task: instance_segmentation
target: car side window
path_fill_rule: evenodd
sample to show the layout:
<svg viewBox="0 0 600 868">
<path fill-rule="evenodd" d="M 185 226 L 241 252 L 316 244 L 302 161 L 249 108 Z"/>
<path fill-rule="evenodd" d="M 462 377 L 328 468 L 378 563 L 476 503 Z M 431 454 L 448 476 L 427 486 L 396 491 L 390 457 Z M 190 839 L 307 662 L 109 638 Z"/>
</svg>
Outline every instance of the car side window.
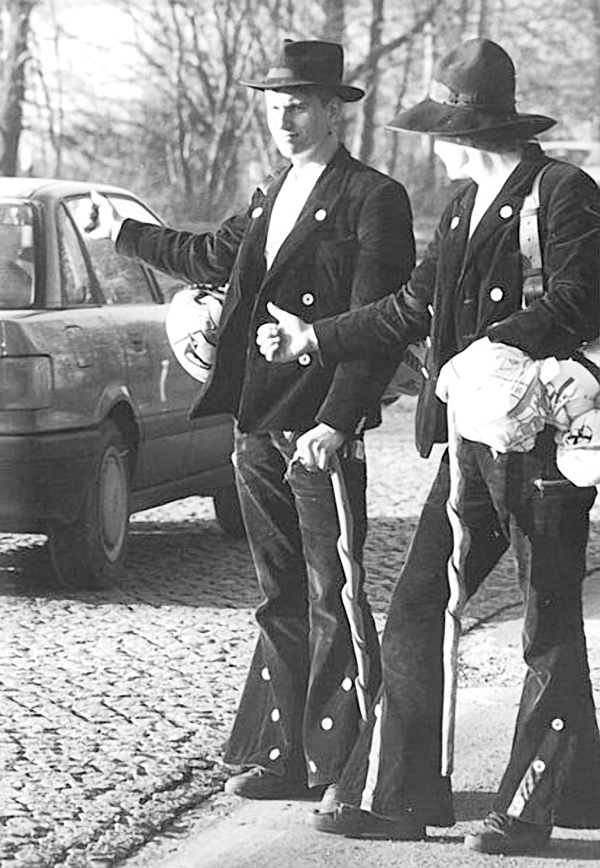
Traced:
<svg viewBox="0 0 600 868">
<path fill-rule="evenodd" d="M 58 211 L 57 227 L 63 303 L 68 306 L 77 306 L 97 303 L 94 293 L 90 274 L 74 227 L 67 215 L 62 208 Z"/>
<path fill-rule="evenodd" d="M 30 205 L 2 202 L 0 206 L 0 309 L 29 307 L 33 300 L 35 272 L 34 268 L 35 260 L 33 222 L 33 213 Z"/>
<path fill-rule="evenodd" d="M 140 203 L 123 196 L 107 194 L 108 199 L 121 217 L 134 219 L 140 221 L 160 225 L 160 221 Z M 169 303 L 177 292 L 190 284 L 180 278 L 173 277 L 152 267 L 151 272 L 165 303 Z"/>
<path fill-rule="evenodd" d="M 108 304 L 120 305 L 129 304 L 147 304 L 155 302 L 147 275 L 142 267 L 131 260 L 117 254 L 114 244 L 110 239 L 92 238 L 85 230 L 92 212 L 93 204 L 90 195 L 71 198 L 65 204 L 79 229 L 99 284 Z M 117 206 L 121 211 L 121 204 L 131 201 L 119 197 Z M 137 203 L 132 202 L 139 212 L 144 209 Z M 157 222 L 149 212 L 147 217 L 152 217 L 152 222 Z"/>
</svg>

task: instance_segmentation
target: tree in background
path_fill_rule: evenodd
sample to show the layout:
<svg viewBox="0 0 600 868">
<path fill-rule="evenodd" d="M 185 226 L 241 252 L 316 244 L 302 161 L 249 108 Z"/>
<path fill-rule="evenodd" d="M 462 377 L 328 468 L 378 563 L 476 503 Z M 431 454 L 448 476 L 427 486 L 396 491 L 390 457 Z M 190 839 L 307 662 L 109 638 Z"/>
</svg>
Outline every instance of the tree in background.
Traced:
<svg viewBox="0 0 600 868">
<path fill-rule="evenodd" d="M 23 123 L 23 106 L 25 97 L 26 67 L 29 57 L 29 42 L 31 14 L 37 0 L 1 0 L 0 7 L 0 175 L 15 175 L 18 164 L 18 151 Z"/>
<path fill-rule="evenodd" d="M 348 109 L 345 138 L 353 154 L 407 183 L 418 218 L 438 215 L 447 182 L 437 168 L 427 136 L 391 134 L 384 129 L 398 111 L 424 97 L 437 61 L 457 41 L 483 34 L 505 45 L 519 69 L 518 92 L 523 109 L 553 114 L 563 122 L 554 135 L 561 138 L 600 138 L 600 123 L 596 97 L 600 80 L 600 0 L 415 0 L 407 4 L 391 0 L 132 0 L 19 0 L 4 0 L 6 7 L 35 9 L 35 56 L 25 94 L 25 136 L 28 154 L 20 170 L 82 178 L 97 177 L 135 189 L 171 220 L 194 225 L 217 220 L 245 204 L 253 187 L 278 164 L 266 128 L 261 94 L 239 85 L 239 80 L 262 76 L 284 38 L 328 38 L 343 42 L 346 49 L 346 79 L 366 89 L 364 101 Z M 80 25 L 97 14 L 84 36 Z M 10 127 L 18 141 L 19 119 Z M 7 75 L 12 62 L 6 60 L 1 73 Z"/>
</svg>

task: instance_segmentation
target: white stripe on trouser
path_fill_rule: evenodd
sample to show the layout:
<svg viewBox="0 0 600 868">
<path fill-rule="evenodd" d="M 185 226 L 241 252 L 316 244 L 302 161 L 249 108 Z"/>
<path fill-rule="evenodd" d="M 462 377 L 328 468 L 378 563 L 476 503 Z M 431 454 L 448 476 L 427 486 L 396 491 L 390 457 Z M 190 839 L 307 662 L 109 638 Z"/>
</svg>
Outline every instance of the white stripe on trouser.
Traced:
<svg viewBox="0 0 600 868">
<path fill-rule="evenodd" d="M 367 771 L 364 788 L 362 793 L 360 807 L 361 810 L 371 812 L 375 789 L 378 781 L 381 752 L 382 701 L 379 701 L 374 709 L 375 717 L 375 722 L 372 735 L 371 748 L 369 753 Z"/>
<path fill-rule="evenodd" d="M 341 591 L 341 598 L 347 616 L 357 668 L 357 676 L 355 680 L 355 688 L 361 717 L 366 721 L 370 702 L 368 691 L 370 668 L 370 660 L 367 645 L 363 615 L 360 605 L 359 597 L 362 568 L 354 556 L 354 520 L 344 476 L 337 453 L 331 460 L 331 481 L 338 518 L 340 535 L 337 544 L 338 553 L 346 581 Z"/>
</svg>

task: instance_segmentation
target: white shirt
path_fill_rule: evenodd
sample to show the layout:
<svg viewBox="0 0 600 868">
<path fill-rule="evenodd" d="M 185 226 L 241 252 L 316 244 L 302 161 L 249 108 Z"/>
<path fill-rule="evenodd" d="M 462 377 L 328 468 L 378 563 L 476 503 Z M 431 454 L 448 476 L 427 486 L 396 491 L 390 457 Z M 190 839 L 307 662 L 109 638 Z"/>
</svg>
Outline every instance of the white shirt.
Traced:
<svg viewBox="0 0 600 868">
<path fill-rule="evenodd" d="M 268 229 L 264 253 L 268 270 L 270 268 L 279 250 L 293 228 L 311 192 L 326 166 L 318 163 L 310 163 L 303 167 L 292 166 L 285 179 L 274 203 Z"/>
</svg>

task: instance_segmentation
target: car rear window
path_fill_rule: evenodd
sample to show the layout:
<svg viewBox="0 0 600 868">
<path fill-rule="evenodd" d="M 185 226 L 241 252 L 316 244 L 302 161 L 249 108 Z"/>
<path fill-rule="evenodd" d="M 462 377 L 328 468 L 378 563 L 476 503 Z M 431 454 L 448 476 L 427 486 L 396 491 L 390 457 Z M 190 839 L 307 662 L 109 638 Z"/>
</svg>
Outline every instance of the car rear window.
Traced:
<svg viewBox="0 0 600 868">
<path fill-rule="evenodd" d="M 0 309 L 17 309 L 31 306 L 34 298 L 34 250 L 33 209 L 29 204 L 9 201 L 0 201 Z"/>
</svg>

